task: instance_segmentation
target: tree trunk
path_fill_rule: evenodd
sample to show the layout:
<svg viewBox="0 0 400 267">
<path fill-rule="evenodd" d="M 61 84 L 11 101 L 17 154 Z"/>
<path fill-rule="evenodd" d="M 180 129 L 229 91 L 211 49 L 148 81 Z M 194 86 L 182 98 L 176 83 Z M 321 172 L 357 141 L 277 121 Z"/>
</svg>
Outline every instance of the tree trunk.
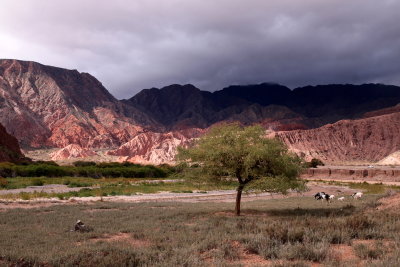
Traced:
<svg viewBox="0 0 400 267">
<path fill-rule="evenodd" d="M 237 216 L 240 216 L 240 211 L 241 197 L 244 186 L 243 184 L 240 184 L 237 189 L 236 204 L 235 211 Z"/>
</svg>

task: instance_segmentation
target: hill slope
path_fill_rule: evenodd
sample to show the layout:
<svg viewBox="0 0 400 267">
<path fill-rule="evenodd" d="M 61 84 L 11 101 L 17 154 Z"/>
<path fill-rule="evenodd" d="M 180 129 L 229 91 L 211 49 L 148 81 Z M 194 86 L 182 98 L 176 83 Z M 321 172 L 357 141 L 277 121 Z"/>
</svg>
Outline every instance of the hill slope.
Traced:
<svg viewBox="0 0 400 267">
<path fill-rule="evenodd" d="M 260 123 L 264 121 L 273 121 L 281 125 L 290 124 L 302 125 L 302 127 L 313 128 L 344 119 L 350 119 L 361 118 L 364 113 L 393 106 L 400 103 L 400 87 L 377 84 L 351 85 L 326 85 L 301 87 L 293 90 L 281 85 L 268 83 L 243 86 L 230 86 L 214 93 L 202 91 L 191 85 L 172 85 L 159 89 L 155 88 L 143 90 L 133 97 L 122 102 L 138 108 L 169 129 L 173 129 L 185 127 L 194 127 L 205 128 L 217 122 L 222 121 L 238 120 L 245 124 Z M 281 111 L 286 110 L 284 116 Z"/>
<path fill-rule="evenodd" d="M 25 158 L 20 149 L 18 142 L 16 138 L 7 133 L 6 129 L 0 124 L 0 162 L 6 161 L 13 162 L 18 161 Z"/>
<path fill-rule="evenodd" d="M 152 126 L 156 123 L 147 116 L 133 107 L 125 105 L 114 98 L 102 85 L 99 81 L 89 74 L 76 71 L 41 65 L 37 63 L 13 60 L 0 60 L 0 121 L 8 131 L 16 137 L 24 147 L 63 147 L 73 143 L 86 147 L 104 147 L 117 146 L 129 140 L 137 134 L 143 131 L 143 127 Z"/>
<path fill-rule="evenodd" d="M 305 157 L 309 160 L 312 158 L 318 158 L 328 162 L 365 161 L 374 162 L 381 160 L 390 154 L 400 149 L 400 137 L 399 133 L 400 125 L 400 112 L 357 120 L 344 120 L 331 124 L 326 125 L 319 128 L 307 130 L 299 130 L 280 132 L 276 133 L 276 136 L 289 146 L 291 150 Z"/>
</svg>

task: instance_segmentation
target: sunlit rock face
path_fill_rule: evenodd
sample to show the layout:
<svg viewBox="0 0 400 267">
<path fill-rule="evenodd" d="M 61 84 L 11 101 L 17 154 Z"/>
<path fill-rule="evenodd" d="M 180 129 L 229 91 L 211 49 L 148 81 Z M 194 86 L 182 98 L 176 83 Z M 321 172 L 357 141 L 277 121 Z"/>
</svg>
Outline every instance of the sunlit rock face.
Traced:
<svg viewBox="0 0 400 267">
<path fill-rule="evenodd" d="M 88 149 L 83 148 L 80 146 L 76 144 L 71 144 L 55 152 L 50 154 L 52 160 L 58 160 L 75 159 L 79 159 L 88 157 L 95 156 L 98 154 Z"/>
<path fill-rule="evenodd" d="M 306 130 L 298 130 L 281 132 L 277 132 L 276 136 L 280 139 L 293 151 L 303 156 L 308 160 L 312 158 L 317 158 L 327 162 L 339 163 L 360 161 L 363 162 L 376 162 L 399 150 L 400 150 L 400 137 L 399 133 L 400 125 L 400 111 L 388 114 L 356 120 L 344 120 L 331 124 L 326 125 L 319 128 Z"/>
<path fill-rule="evenodd" d="M 164 163 L 175 164 L 175 157 L 177 153 L 177 148 L 180 146 L 186 147 L 192 143 L 194 139 L 204 133 L 204 130 L 194 128 L 185 130 L 165 133 L 159 133 L 149 132 L 140 134 L 136 136 L 128 142 L 119 147 L 118 149 L 108 152 L 109 155 L 118 156 L 122 157 L 122 159 L 137 163 L 147 163 L 160 164 Z"/>
<path fill-rule="evenodd" d="M 80 73 L 75 70 L 69 70 L 42 65 L 37 63 L 13 60 L 0 60 L 0 121 L 10 133 L 14 135 L 24 147 L 64 147 L 70 144 L 77 144 L 83 147 L 103 147 L 118 146 L 142 132 L 144 127 L 151 127 L 156 124 L 144 114 L 131 106 L 124 105 L 113 97 L 96 78 L 86 73 Z"/>
<path fill-rule="evenodd" d="M 8 161 L 9 162 L 13 162 L 18 161 L 24 158 L 24 156 L 21 152 L 17 139 L 11 135 L 7 133 L 6 129 L 0 124 L 0 162 Z"/>
</svg>

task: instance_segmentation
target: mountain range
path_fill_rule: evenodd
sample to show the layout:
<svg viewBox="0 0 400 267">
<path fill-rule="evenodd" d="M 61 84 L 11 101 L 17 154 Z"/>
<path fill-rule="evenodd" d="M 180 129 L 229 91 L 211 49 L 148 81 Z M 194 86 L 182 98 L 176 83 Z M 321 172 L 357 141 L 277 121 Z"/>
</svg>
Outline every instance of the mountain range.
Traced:
<svg viewBox="0 0 400 267">
<path fill-rule="evenodd" d="M 172 163 L 178 145 L 190 145 L 191 140 L 198 137 L 215 123 L 237 121 L 245 125 L 260 124 L 288 144 L 289 148 L 307 157 L 318 157 L 327 161 L 345 161 L 360 160 L 377 161 L 400 149 L 400 140 L 396 138 L 399 127 L 399 119 L 400 88 L 392 85 L 374 84 L 353 85 L 349 84 L 325 85 L 301 87 L 292 90 L 285 86 L 271 83 L 240 86 L 230 86 L 214 92 L 202 91 L 192 85 L 172 85 L 161 88 L 144 89 L 129 99 L 119 100 L 113 97 L 99 81 L 88 73 L 48 66 L 33 62 L 6 59 L 0 61 L 0 124 L 4 125 L 8 133 L 16 137 L 23 150 L 54 148 L 65 149 L 55 157 L 60 160 L 61 155 L 75 155 L 71 158 L 96 154 L 95 150 L 106 151 L 102 154 L 116 157 L 120 160 L 128 160 L 137 162 Z M 376 148 L 368 150 L 370 142 L 376 144 Z M 354 146 L 356 152 L 351 152 Z"/>
</svg>

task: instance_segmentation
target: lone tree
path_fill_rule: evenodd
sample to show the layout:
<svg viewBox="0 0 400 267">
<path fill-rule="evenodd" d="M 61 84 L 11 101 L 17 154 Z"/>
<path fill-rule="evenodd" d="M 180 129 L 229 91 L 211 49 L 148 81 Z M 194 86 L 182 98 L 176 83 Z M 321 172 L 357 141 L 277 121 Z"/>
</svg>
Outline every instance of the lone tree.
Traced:
<svg viewBox="0 0 400 267">
<path fill-rule="evenodd" d="M 241 198 L 243 190 L 253 190 L 257 191 L 285 193 L 290 189 L 302 189 L 305 185 L 298 179 L 301 168 L 301 160 L 295 155 L 289 152 L 283 143 L 276 139 L 269 139 L 264 137 L 265 133 L 264 129 L 259 126 L 243 127 L 238 124 L 224 124 L 211 128 L 209 132 L 196 141 L 193 147 L 187 148 L 180 148 L 178 152 L 177 159 L 190 166 L 184 169 L 191 175 L 197 178 L 208 178 L 215 182 L 221 181 L 233 178 L 238 181 L 235 212 L 239 217 L 240 211 Z"/>
</svg>

